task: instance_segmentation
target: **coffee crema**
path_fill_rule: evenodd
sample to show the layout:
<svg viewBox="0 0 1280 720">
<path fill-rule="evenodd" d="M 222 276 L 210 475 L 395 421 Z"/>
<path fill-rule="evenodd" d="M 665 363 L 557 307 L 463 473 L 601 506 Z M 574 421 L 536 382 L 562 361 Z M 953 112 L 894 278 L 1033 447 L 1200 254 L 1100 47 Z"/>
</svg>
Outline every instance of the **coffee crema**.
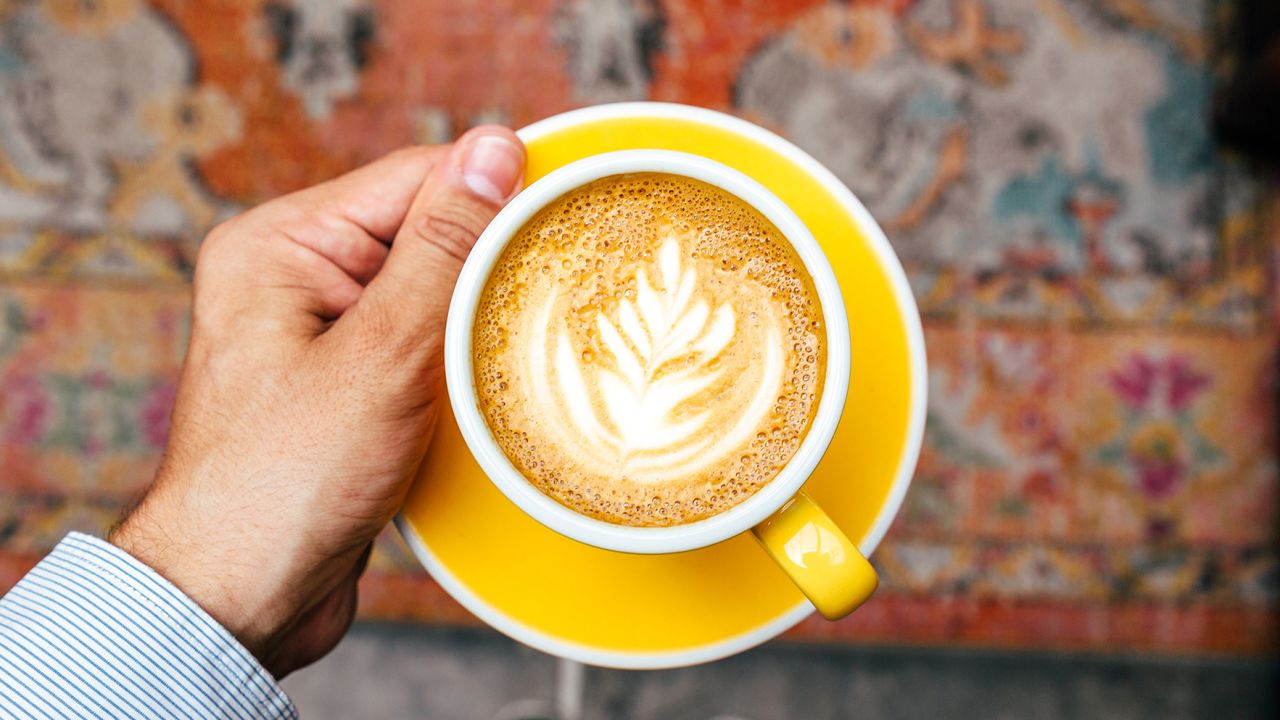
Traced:
<svg viewBox="0 0 1280 720">
<path fill-rule="evenodd" d="M 611 176 L 579 188 L 550 203 L 521 229 L 500 256 L 480 296 L 473 333 L 474 378 L 480 410 L 499 446 L 517 469 L 540 490 L 571 509 L 608 522 L 634 526 L 671 526 L 714 516 L 742 502 L 772 480 L 796 452 L 809 429 L 821 397 L 826 361 L 825 327 L 818 296 L 806 268 L 783 234 L 756 210 L 720 188 L 685 177 L 655 172 Z"/>
</svg>

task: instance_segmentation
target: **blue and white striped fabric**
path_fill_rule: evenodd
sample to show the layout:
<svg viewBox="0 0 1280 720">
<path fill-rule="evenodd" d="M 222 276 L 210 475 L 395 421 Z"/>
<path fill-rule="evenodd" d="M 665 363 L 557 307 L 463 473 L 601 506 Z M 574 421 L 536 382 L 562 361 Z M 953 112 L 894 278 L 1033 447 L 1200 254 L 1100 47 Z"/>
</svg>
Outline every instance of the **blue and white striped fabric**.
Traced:
<svg viewBox="0 0 1280 720">
<path fill-rule="evenodd" d="M 0 718 L 297 718 L 295 707 L 269 674 L 236 639 L 176 587 L 120 549 L 90 536 L 72 532 L 0 601 Z"/>
</svg>

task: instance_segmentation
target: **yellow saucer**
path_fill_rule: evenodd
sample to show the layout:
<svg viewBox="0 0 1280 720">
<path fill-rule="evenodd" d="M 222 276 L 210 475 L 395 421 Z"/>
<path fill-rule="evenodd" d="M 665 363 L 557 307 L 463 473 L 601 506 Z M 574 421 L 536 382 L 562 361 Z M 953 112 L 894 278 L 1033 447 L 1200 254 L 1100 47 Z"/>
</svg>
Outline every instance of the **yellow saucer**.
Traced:
<svg viewBox="0 0 1280 720">
<path fill-rule="evenodd" d="M 547 652 L 591 664 L 627 668 L 657 668 L 692 664 L 730 655 L 770 639 L 803 619 L 813 608 L 750 536 L 738 536 L 713 547 L 672 555 L 631 555 L 598 549 L 558 535 L 523 513 L 491 484 L 469 452 L 450 413 L 445 413 L 397 524 L 411 548 L 437 581 L 469 610 L 507 635 Z M 526 182 L 530 183 L 561 166 L 590 155 L 622 149 L 659 148 L 699 154 L 738 169 L 766 186 L 798 214 L 821 244 L 835 270 L 846 303 L 852 340 L 852 367 L 846 408 L 826 455 L 804 487 L 869 557 L 887 530 L 911 480 L 923 430 L 926 389 L 924 346 L 918 313 L 900 264 L 868 212 L 830 172 L 790 143 L 754 125 L 714 111 L 659 103 L 624 103 L 571 111 L 520 130 L 529 154 Z"/>
</svg>

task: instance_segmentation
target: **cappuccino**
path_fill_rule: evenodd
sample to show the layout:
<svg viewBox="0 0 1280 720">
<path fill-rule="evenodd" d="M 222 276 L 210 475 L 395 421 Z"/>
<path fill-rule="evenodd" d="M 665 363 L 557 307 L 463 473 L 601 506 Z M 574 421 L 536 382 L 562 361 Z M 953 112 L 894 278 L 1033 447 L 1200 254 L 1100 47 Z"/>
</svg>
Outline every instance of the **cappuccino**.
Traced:
<svg viewBox="0 0 1280 720">
<path fill-rule="evenodd" d="M 608 177 L 576 189 L 550 203 L 517 233 L 497 260 L 480 296 L 473 332 L 474 379 L 479 407 L 499 447 L 523 476 L 544 493 L 577 512 L 612 523 L 634 526 L 671 526 L 708 518 L 738 505 L 774 479 L 798 449 L 810 427 L 821 397 L 826 365 L 826 332 L 819 299 L 807 269 L 781 232 L 751 206 L 718 187 L 674 174 L 640 173 Z"/>
</svg>

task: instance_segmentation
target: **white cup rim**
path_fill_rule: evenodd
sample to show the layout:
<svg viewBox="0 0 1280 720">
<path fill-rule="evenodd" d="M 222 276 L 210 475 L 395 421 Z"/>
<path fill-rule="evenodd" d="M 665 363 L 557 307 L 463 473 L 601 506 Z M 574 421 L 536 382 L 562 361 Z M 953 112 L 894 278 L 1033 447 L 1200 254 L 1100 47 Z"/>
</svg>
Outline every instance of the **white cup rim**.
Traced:
<svg viewBox="0 0 1280 720">
<path fill-rule="evenodd" d="M 762 522 L 797 492 L 816 467 L 832 439 L 842 413 L 848 389 L 850 362 L 850 337 L 843 299 L 832 267 L 809 229 L 785 203 L 754 179 L 719 162 L 688 153 L 665 150 L 624 150 L 590 156 L 559 168 L 525 188 L 496 217 L 478 239 L 459 276 L 449 309 L 445 341 L 445 373 L 450 401 L 463 438 L 482 469 L 499 490 L 531 517 L 558 533 L 596 547 L 630 553 L 673 553 L 709 546 L 739 534 Z M 605 522 L 573 511 L 536 489 L 510 461 L 495 442 L 478 406 L 474 387 L 472 333 L 480 293 L 497 260 L 516 232 L 541 209 L 571 190 L 605 177 L 633 172 L 657 172 L 680 175 L 716 185 L 749 204 L 774 224 L 793 246 L 813 279 L 821 305 L 827 336 L 827 364 L 822 396 L 810 430 L 798 450 L 776 478 L 739 505 L 707 519 L 669 527 L 634 527 Z"/>
</svg>

